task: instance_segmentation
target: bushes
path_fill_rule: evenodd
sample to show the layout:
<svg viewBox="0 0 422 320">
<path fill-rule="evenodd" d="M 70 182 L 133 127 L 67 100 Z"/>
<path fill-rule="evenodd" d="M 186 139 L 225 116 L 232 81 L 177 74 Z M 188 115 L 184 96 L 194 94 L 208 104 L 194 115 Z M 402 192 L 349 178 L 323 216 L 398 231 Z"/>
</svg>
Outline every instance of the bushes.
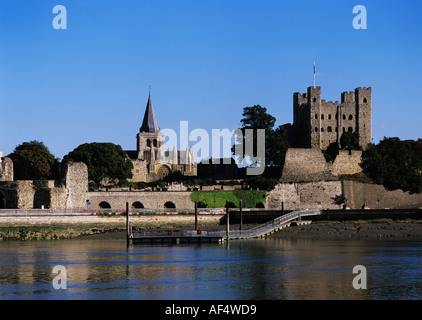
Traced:
<svg viewBox="0 0 422 320">
<path fill-rule="evenodd" d="M 192 192 L 190 197 L 193 202 L 198 201 L 203 207 L 204 205 L 208 208 L 218 208 L 225 207 L 227 200 L 235 207 L 240 207 L 240 200 L 242 200 L 242 206 L 248 208 L 255 208 L 258 203 L 266 202 L 267 191 L 247 190 L 234 190 L 232 191 L 210 191 Z"/>
</svg>

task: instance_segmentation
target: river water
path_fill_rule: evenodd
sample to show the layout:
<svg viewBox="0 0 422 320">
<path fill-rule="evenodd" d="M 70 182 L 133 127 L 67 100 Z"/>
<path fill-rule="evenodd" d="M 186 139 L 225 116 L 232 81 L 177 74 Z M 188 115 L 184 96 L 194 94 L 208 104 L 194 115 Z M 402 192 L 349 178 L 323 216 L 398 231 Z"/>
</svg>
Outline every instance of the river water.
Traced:
<svg viewBox="0 0 422 320">
<path fill-rule="evenodd" d="M 54 241 L 5 241 L 0 244 L 0 299 L 83 299 L 87 299 L 200 300 L 225 300 L 334 299 L 382 300 L 389 299 L 422 299 L 422 241 L 329 241 L 268 239 L 232 241 L 228 244 L 174 245 L 132 245 L 127 248 L 125 240 L 71 240 Z M 366 289 L 355 289 L 353 282 L 355 277 L 359 278 L 359 285 L 366 283 Z M 353 273 L 353 269 L 357 264 L 364 267 L 365 272 Z M 54 266 L 62 266 L 61 271 L 54 270 Z"/>
</svg>

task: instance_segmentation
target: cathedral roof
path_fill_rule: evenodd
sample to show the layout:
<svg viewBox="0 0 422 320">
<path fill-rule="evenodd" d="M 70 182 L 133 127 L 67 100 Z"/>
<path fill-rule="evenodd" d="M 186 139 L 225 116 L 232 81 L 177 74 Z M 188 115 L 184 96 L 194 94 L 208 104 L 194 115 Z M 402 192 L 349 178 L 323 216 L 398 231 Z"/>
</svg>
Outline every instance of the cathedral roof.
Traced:
<svg viewBox="0 0 422 320">
<path fill-rule="evenodd" d="M 151 100 L 151 96 L 149 93 L 149 96 L 146 108 L 142 125 L 140 129 L 140 132 L 153 132 L 157 133 L 161 130 L 160 129 L 158 125 L 153 107 Z"/>
</svg>

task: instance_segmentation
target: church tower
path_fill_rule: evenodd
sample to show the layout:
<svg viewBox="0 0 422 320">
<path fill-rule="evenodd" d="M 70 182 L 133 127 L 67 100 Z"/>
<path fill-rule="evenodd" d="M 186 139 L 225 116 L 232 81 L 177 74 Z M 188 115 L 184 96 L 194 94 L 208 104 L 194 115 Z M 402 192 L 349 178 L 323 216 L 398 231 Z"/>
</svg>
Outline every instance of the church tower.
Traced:
<svg viewBox="0 0 422 320">
<path fill-rule="evenodd" d="M 158 157 L 158 152 L 159 148 L 163 145 L 163 134 L 161 134 L 155 114 L 151 99 L 151 94 L 149 93 L 148 100 L 144 116 L 143 121 L 138 134 L 137 135 L 137 149 L 138 159 L 144 160 L 150 162 L 150 171 L 155 171 L 155 161 Z"/>
</svg>

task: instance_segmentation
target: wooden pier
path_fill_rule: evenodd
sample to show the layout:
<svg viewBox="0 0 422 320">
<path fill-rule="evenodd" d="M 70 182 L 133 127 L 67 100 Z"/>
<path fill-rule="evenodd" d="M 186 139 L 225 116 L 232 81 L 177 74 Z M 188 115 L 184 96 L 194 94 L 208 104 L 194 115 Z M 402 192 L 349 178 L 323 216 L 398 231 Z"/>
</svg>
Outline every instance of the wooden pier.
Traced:
<svg viewBox="0 0 422 320">
<path fill-rule="evenodd" d="M 224 241 L 223 236 L 217 236 L 219 235 L 211 236 L 205 236 L 207 235 L 202 236 L 182 235 L 156 235 L 158 236 L 150 235 L 145 235 L 145 236 L 134 234 L 134 236 L 128 240 L 134 244 L 179 244 L 210 243 L 220 243 Z"/>
</svg>

